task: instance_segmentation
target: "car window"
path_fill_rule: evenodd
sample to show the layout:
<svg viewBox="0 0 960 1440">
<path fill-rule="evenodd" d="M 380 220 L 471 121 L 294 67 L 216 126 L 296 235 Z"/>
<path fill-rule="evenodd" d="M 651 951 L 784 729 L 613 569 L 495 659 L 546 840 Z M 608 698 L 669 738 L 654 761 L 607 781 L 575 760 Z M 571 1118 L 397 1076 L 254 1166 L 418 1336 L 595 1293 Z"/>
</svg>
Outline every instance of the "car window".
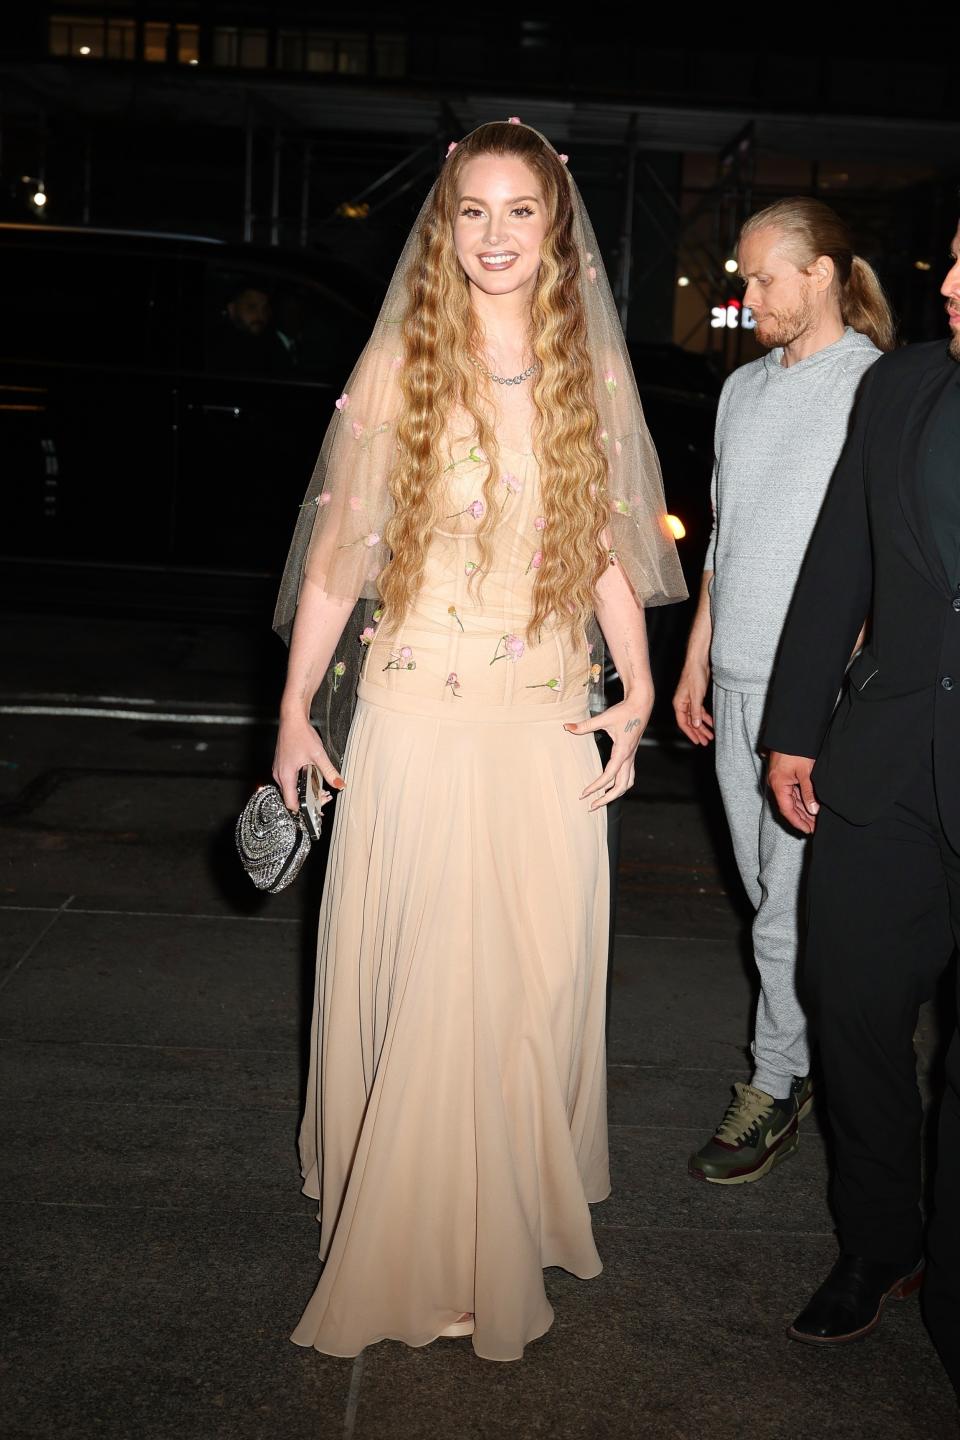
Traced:
<svg viewBox="0 0 960 1440">
<path fill-rule="evenodd" d="M 357 322 L 345 319 L 343 308 L 317 288 L 283 275 L 232 266 L 209 265 L 207 272 L 204 321 L 206 370 L 216 373 L 329 382 L 332 370 L 338 377 L 343 366 L 342 351 L 345 347 L 351 364 L 356 352 L 344 341 Z"/>
<path fill-rule="evenodd" d="M 150 363 L 151 336 L 156 326 L 156 270 L 152 257 L 69 252 L 43 244 L 32 248 L 4 243 L 0 249 L 0 351 L 5 357 L 56 362 L 141 366 Z"/>
</svg>

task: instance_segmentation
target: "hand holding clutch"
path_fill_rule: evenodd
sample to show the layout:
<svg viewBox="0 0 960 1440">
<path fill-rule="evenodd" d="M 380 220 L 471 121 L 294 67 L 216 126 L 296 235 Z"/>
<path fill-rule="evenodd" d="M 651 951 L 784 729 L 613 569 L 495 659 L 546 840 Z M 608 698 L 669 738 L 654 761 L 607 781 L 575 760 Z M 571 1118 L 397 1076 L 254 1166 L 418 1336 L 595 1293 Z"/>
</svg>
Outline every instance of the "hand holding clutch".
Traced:
<svg viewBox="0 0 960 1440">
<path fill-rule="evenodd" d="M 238 853 L 245 870 L 258 889 L 276 893 L 288 887 L 297 876 L 309 853 L 312 841 L 320 839 L 322 806 L 330 799 L 330 793 L 322 789 L 316 766 L 306 766 L 300 772 L 298 778 L 299 813 L 292 813 L 285 805 L 278 787 L 272 783 L 259 787 L 247 803 L 238 820 L 235 835 Z"/>
</svg>

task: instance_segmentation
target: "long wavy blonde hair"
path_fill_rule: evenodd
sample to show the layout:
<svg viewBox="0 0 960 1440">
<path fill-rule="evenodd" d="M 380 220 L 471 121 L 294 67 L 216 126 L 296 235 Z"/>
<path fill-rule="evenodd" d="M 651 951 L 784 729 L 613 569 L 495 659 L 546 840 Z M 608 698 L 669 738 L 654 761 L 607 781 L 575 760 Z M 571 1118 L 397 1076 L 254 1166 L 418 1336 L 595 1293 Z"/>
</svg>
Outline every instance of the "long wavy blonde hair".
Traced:
<svg viewBox="0 0 960 1440">
<path fill-rule="evenodd" d="M 484 330 L 470 300 L 470 285 L 456 253 L 453 235 L 463 168 L 474 157 L 492 154 L 520 159 L 537 178 L 550 215 L 530 310 L 530 345 L 539 366 L 532 393 L 536 413 L 533 446 L 540 466 L 544 528 L 528 635 L 533 640 L 547 621 L 583 628 L 593 607 L 595 589 L 609 559 L 602 539 L 608 516 L 605 488 L 607 470 L 594 395 L 594 362 L 587 345 L 587 325 L 581 294 L 581 256 L 574 240 L 574 213 L 566 171 L 557 157 L 531 129 L 508 123 L 489 123 L 470 133 L 446 161 L 421 233 L 419 252 L 410 271 L 408 304 L 403 322 L 404 362 L 401 373 L 402 407 L 397 426 L 397 460 L 389 481 L 395 511 L 385 536 L 393 555 L 378 579 L 390 628 L 403 621 L 422 576 L 431 530 L 438 520 L 447 418 L 458 409 L 470 416 L 490 468 L 483 489 L 485 514 L 478 528 L 480 585 L 490 557 L 489 535 L 496 521 L 498 455 L 490 396 L 481 396 L 478 372 L 468 357 L 483 357 Z"/>
</svg>

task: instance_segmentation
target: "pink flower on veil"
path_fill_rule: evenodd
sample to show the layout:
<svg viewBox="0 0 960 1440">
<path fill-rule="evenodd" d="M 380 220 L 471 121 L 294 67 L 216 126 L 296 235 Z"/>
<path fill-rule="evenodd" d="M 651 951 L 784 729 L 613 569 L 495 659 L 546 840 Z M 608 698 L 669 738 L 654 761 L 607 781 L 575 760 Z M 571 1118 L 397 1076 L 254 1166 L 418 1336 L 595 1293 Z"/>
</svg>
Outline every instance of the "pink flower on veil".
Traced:
<svg viewBox="0 0 960 1440">
<path fill-rule="evenodd" d="M 518 125 L 522 123 L 519 116 L 509 116 L 508 119 L 508 123 Z"/>
<path fill-rule="evenodd" d="M 558 153 L 558 159 L 563 165 L 567 165 L 569 160 L 569 156 L 564 153 Z"/>
<path fill-rule="evenodd" d="M 349 406 L 350 396 L 345 392 L 335 401 L 335 408 L 339 411 L 344 411 Z"/>
<path fill-rule="evenodd" d="M 451 141 L 447 148 L 446 155 L 447 159 L 454 152 L 459 142 Z"/>
</svg>

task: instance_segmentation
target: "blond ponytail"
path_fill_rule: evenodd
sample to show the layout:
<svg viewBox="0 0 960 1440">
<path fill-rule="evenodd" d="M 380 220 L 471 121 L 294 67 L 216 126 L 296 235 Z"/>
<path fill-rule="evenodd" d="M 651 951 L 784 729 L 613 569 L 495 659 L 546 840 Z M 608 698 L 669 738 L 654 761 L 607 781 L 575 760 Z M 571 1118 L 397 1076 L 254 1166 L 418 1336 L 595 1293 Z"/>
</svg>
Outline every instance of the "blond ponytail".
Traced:
<svg viewBox="0 0 960 1440">
<path fill-rule="evenodd" d="M 852 255 L 849 278 L 840 290 L 841 314 L 845 324 L 868 336 L 881 351 L 890 351 L 895 345 L 895 328 L 892 313 L 883 288 L 873 267 L 859 255 Z"/>
<path fill-rule="evenodd" d="M 834 262 L 838 301 L 843 321 L 856 331 L 865 335 L 882 351 L 890 351 L 895 345 L 895 324 L 888 300 L 876 273 L 868 262 L 853 253 L 851 232 L 845 221 L 827 205 L 809 197 L 797 196 L 779 201 L 750 217 L 741 230 L 738 244 L 749 234 L 765 229 L 777 229 L 787 238 L 792 260 L 803 270 L 821 256 L 827 256 Z"/>
</svg>

